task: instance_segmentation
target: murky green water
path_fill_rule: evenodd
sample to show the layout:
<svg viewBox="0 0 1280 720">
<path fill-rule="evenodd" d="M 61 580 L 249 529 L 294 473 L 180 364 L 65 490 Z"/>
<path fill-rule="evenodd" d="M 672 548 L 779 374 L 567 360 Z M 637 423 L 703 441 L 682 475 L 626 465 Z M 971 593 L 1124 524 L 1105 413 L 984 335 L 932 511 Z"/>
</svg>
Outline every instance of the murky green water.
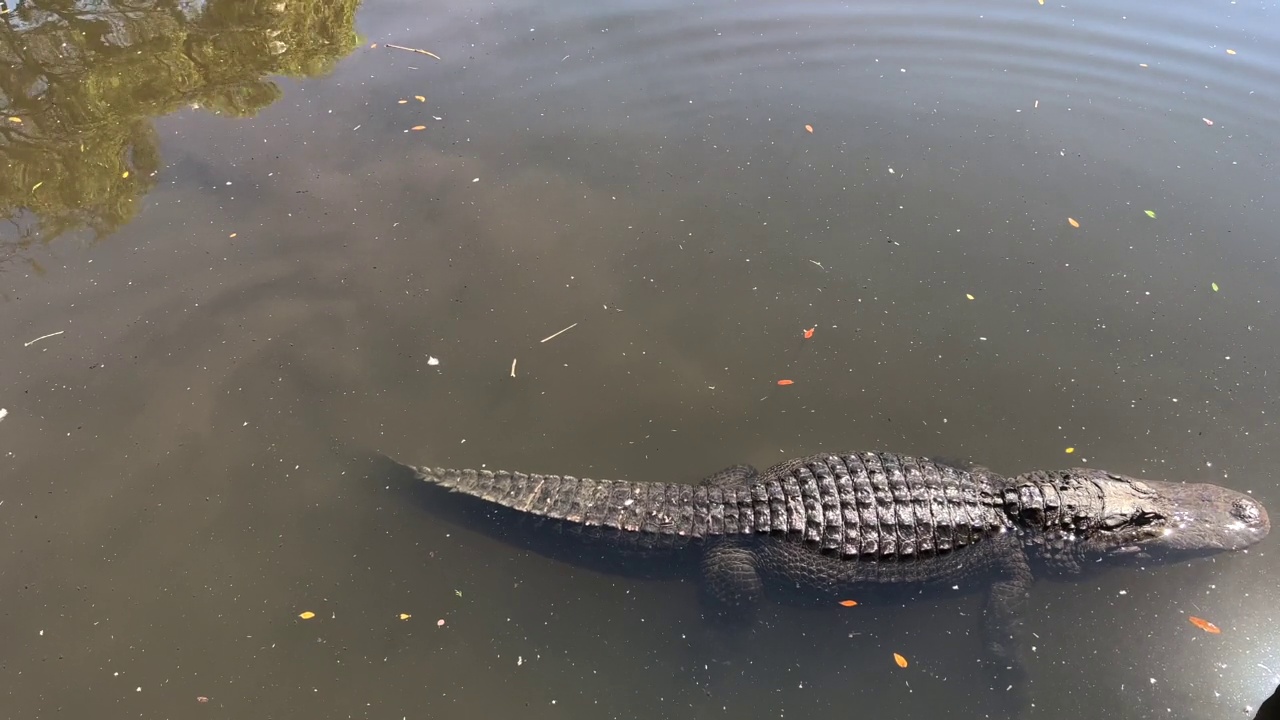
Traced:
<svg viewBox="0 0 1280 720">
<path fill-rule="evenodd" d="M 770 613 L 744 656 L 711 653 L 692 585 L 632 582 L 556 564 L 434 520 L 330 441 L 432 463 L 688 482 L 732 462 L 769 463 L 823 449 L 874 449 L 975 459 L 1003 472 L 1086 463 L 1136 475 L 1215 482 L 1253 493 L 1276 512 L 1279 255 L 1280 21 L 1267 3 L 1160 4 L 731 2 L 677 3 L 83 3 L 10 0 L 0 18 L 0 368 L 0 704 L 12 718 L 969 717 L 981 705 L 977 599 Z M 1277 554 L 1272 541 L 1247 554 L 1144 573 L 1120 570 L 1084 583 L 1038 582 L 1031 601 L 1036 718 L 1239 718 L 1280 682 Z M 1188 614 L 1213 620 L 1220 636 L 1191 627 Z"/>
</svg>

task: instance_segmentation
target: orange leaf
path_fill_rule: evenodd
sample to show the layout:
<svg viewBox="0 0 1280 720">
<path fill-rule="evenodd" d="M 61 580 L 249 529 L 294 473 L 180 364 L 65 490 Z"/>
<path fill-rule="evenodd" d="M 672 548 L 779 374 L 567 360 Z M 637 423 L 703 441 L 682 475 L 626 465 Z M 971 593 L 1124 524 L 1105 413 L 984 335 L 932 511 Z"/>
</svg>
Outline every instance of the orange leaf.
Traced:
<svg viewBox="0 0 1280 720">
<path fill-rule="evenodd" d="M 794 381 L 789 379 L 782 379 L 777 381 L 778 386 L 786 386 L 794 384 Z"/>
<path fill-rule="evenodd" d="M 803 336 L 806 340 L 812 338 L 816 330 L 816 326 L 805 330 Z"/>
<path fill-rule="evenodd" d="M 893 655 L 895 662 L 900 668 L 904 668 L 908 667 L 908 662 L 906 658 L 902 655 L 895 652 Z"/>
<path fill-rule="evenodd" d="M 1214 624 L 1201 618 L 1190 616 L 1188 619 L 1193 625 L 1211 634 L 1220 634 L 1221 630 Z"/>
<path fill-rule="evenodd" d="M 426 128 L 426 126 L 422 125 L 412 126 L 411 130 L 415 131 L 419 131 L 427 129 Z"/>
<path fill-rule="evenodd" d="M 814 131 L 813 127 L 810 125 L 806 124 L 804 127 L 808 133 L 812 134 Z"/>
<path fill-rule="evenodd" d="M 854 607 L 858 605 L 857 601 L 853 600 L 842 600 L 838 602 L 841 606 L 848 607 Z"/>
<path fill-rule="evenodd" d="M 1069 224 L 1074 228 L 1079 228 L 1080 226 L 1079 222 L 1073 218 L 1068 217 Z"/>
</svg>

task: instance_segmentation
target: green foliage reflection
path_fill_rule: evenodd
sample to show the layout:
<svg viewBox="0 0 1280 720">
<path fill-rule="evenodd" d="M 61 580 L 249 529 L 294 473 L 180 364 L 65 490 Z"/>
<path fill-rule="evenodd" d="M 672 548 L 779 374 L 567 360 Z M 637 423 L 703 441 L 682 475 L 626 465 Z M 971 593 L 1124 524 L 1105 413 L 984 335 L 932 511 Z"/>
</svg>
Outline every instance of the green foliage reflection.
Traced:
<svg viewBox="0 0 1280 720">
<path fill-rule="evenodd" d="M 145 194 L 152 188 L 162 163 L 152 119 L 189 106 L 236 117 L 251 117 L 282 95 L 270 75 L 300 78 L 325 75 L 360 42 L 353 27 L 358 0 L 52 0 L 0 0 L 0 218 L 0 265 L 27 247 L 84 228 L 99 240 L 133 219 Z"/>
</svg>

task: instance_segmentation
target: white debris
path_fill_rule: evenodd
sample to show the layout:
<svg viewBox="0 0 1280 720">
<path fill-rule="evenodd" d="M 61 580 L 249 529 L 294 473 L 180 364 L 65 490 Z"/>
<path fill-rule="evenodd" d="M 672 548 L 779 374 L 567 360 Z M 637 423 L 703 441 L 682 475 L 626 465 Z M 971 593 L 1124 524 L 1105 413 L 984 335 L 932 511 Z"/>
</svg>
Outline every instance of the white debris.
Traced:
<svg viewBox="0 0 1280 720">
<path fill-rule="evenodd" d="M 2 420 L 6 417 L 8 413 L 7 409 L 4 408 L 0 408 L 0 420 Z"/>
<path fill-rule="evenodd" d="M 427 362 L 429 366 L 438 366 L 440 363 L 439 359 L 434 357 L 429 356 L 428 360 Z"/>
</svg>

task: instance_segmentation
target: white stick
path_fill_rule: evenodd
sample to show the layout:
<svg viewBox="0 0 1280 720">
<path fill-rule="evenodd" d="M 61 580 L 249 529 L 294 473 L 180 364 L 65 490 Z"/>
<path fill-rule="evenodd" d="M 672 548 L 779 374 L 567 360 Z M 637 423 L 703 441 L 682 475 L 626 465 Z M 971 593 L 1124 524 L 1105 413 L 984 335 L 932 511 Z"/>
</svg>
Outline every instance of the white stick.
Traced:
<svg viewBox="0 0 1280 720">
<path fill-rule="evenodd" d="M 517 358 L 513 358 L 513 361 L 511 365 L 510 374 L 512 378 L 516 377 L 516 370 Z"/>
<path fill-rule="evenodd" d="M 66 331 L 58 331 L 53 333 L 47 334 L 34 339 L 28 342 L 24 343 L 24 347 L 28 347 L 35 343 L 48 338 L 63 334 Z"/>
<path fill-rule="evenodd" d="M 547 337 L 539 342 L 544 343 L 577 326 L 579 324 L 576 322 L 571 325 Z"/>
</svg>

